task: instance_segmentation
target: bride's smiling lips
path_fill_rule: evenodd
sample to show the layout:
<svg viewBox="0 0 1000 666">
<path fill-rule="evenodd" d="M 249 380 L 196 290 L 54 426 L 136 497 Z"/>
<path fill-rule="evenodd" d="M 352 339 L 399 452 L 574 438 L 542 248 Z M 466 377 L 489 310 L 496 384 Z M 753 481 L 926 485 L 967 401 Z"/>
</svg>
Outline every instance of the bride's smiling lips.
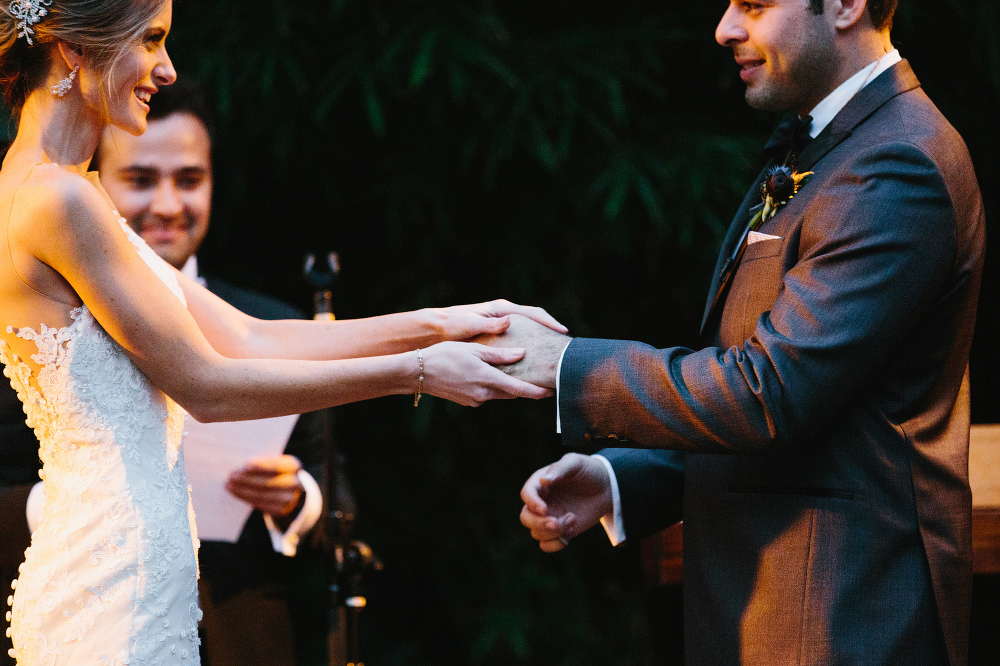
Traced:
<svg viewBox="0 0 1000 666">
<path fill-rule="evenodd" d="M 151 99 L 152 95 L 156 93 L 158 89 L 140 86 L 134 89 L 134 95 L 140 102 L 148 107 L 148 105 Z"/>
</svg>

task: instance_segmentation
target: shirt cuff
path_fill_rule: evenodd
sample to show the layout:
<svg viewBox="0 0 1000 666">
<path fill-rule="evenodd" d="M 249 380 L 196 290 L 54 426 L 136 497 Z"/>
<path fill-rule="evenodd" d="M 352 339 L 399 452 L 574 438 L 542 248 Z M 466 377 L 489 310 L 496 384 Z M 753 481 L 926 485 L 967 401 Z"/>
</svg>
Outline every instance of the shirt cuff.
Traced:
<svg viewBox="0 0 1000 666">
<path fill-rule="evenodd" d="M 557 408 L 556 421 L 556 433 L 561 435 L 561 421 L 559 405 L 559 392 L 562 362 L 569 344 L 567 344 L 560 355 L 557 366 L 556 379 L 556 404 Z"/>
<path fill-rule="evenodd" d="M 33 533 L 36 529 L 39 523 L 44 509 L 46 497 L 43 483 L 39 482 L 34 485 L 29 493 L 26 503 L 26 517 L 29 530 Z"/>
<path fill-rule="evenodd" d="M 613 506 L 612 512 L 601 517 L 600 521 L 612 545 L 617 546 L 626 540 L 621 510 L 621 501 L 620 494 L 615 473 L 611 464 L 606 458 L 598 454 L 593 454 L 592 458 L 595 458 L 603 463 L 609 475 Z"/>
<path fill-rule="evenodd" d="M 304 469 L 300 469 L 296 475 L 304 489 L 305 500 L 301 510 L 284 533 L 279 530 L 269 514 L 264 514 L 264 520 L 270 534 L 274 550 L 287 556 L 292 557 L 296 555 L 301 536 L 311 530 L 321 516 L 322 510 L 322 494 L 318 484 L 312 476 Z"/>
</svg>

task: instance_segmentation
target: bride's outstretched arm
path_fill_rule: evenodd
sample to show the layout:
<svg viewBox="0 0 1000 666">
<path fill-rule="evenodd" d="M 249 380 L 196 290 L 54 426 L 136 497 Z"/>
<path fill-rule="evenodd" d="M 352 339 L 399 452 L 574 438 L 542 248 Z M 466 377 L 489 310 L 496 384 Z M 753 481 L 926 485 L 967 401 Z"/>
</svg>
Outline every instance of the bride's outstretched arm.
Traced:
<svg viewBox="0 0 1000 666">
<path fill-rule="evenodd" d="M 318 360 L 382 355 L 414 350 L 448 340 L 464 340 L 480 335 L 496 335 L 504 332 L 509 324 L 508 314 L 523 315 L 564 334 L 566 329 L 541 308 L 524 306 L 500 300 L 475 305 L 435 308 L 366 318 L 319 322 L 303 320 L 265 321 L 246 315 L 200 285 L 178 272 L 189 309 L 205 336 L 217 351 L 230 358 L 284 358 Z"/>
<path fill-rule="evenodd" d="M 200 420 L 239 420 L 296 413 L 384 395 L 414 393 L 419 387 L 420 364 L 416 352 L 337 360 L 244 359 L 228 357 L 214 348 L 189 312 L 137 254 L 101 195 L 82 178 L 67 175 L 45 185 L 52 188 L 22 215 L 31 221 L 31 233 L 19 234 L 20 246 L 64 277 L 100 323 L 151 381 Z M 495 350 L 478 345 L 448 341 L 423 350 L 423 391 L 464 404 L 477 404 L 487 399 L 518 396 L 545 397 L 549 392 L 506 375 L 488 364 L 515 362 L 524 353 L 517 350 Z"/>
</svg>

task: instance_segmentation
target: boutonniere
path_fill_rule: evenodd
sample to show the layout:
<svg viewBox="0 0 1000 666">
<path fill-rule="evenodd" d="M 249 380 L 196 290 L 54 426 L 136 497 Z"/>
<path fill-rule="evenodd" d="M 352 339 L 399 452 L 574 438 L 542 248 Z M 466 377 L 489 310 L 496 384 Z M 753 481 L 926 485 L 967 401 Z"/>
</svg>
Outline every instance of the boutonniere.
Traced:
<svg viewBox="0 0 1000 666">
<path fill-rule="evenodd" d="M 762 223 L 770 219 L 797 194 L 800 189 L 809 179 L 813 172 L 799 173 L 790 166 L 776 166 L 769 170 L 761 188 L 763 202 L 750 210 L 755 212 L 749 224 L 749 231 L 756 231 Z"/>
</svg>

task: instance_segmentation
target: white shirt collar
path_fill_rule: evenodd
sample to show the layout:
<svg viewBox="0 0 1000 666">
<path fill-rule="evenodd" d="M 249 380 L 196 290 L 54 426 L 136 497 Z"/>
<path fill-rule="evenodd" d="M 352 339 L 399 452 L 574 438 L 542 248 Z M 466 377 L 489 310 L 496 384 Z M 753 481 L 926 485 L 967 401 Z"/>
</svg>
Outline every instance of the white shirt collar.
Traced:
<svg viewBox="0 0 1000 666">
<path fill-rule="evenodd" d="M 181 270 L 181 273 L 187 277 L 195 281 L 202 286 L 206 286 L 206 280 L 199 275 L 198 267 L 196 257 L 195 255 L 191 255 L 187 260 Z"/>
<path fill-rule="evenodd" d="M 192 254 L 187 260 L 181 270 L 182 274 L 191 279 L 197 281 L 198 279 L 198 269 L 196 256 Z"/>
<path fill-rule="evenodd" d="M 813 108 L 809 115 L 813 117 L 809 136 L 815 138 L 857 93 L 882 73 L 902 60 L 898 50 L 894 49 L 861 70 L 844 82 Z"/>
</svg>

